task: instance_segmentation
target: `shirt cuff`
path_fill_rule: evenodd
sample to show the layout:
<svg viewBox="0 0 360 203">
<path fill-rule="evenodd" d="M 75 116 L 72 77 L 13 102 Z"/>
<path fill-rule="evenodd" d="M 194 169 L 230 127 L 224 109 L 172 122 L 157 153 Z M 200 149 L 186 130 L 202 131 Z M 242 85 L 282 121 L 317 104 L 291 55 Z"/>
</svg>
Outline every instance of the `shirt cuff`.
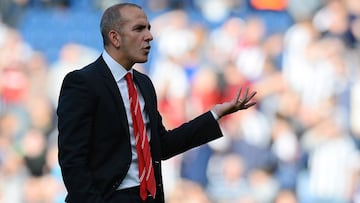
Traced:
<svg viewBox="0 0 360 203">
<path fill-rule="evenodd" d="M 219 117 L 212 109 L 211 112 L 215 120 L 219 120 Z"/>
</svg>

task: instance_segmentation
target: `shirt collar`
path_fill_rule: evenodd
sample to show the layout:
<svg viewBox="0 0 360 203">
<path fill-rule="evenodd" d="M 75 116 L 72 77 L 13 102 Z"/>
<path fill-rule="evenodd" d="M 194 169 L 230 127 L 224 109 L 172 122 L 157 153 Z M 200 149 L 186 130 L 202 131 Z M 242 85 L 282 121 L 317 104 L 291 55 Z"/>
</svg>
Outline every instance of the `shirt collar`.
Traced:
<svg viewBox="0 0 360 203">
<path fill-rule="evenodd" d="M 129 72 L 133 73 L 133 70 L 127 71 L 122 65 L 117 62 L 108 54 L 106 50 L 104 50 L 102 54 L 102 56 L 105 62 L 109 68 L 116 82 L 118 82 L 123 78 L 124 78 L 127 72 Z"/>
</svg>

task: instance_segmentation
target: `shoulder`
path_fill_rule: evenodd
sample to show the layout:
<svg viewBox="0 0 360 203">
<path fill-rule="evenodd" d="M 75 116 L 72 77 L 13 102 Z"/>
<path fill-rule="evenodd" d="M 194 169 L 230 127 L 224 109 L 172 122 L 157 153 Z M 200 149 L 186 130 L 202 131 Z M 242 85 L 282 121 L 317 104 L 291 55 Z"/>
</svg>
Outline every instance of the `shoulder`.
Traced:
<svg viewBox="0 0 360 203">
<path fill-rule="evenodd" d="M 68 80 L 74 81 L 78 81 L 87 80 L 95 79 L 99 74 L 98 74 L 100 69 L 104 68 L 106 65 L 101 56 L 97 59 L 97 60 L 79 69 L 77 69 L 67 73 L 65 77 L 64 82 Z"/>
</svg>

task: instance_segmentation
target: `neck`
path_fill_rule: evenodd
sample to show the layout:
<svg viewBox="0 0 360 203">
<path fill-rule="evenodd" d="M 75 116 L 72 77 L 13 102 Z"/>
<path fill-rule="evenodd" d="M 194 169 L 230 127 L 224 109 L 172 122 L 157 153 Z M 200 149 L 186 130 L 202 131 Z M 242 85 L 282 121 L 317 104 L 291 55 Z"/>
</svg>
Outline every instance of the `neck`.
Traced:
<svg viewBox="0 0 360 203">
<path fill-rule="evenodd" d="M 128 63 L 127 61 L 118 49 L 115 48 L 110 46 L 106 46 L 104 47 L 107 53 L 118 63 L 128 71 L 131 69 L 134 64 Z"/>
</svg>

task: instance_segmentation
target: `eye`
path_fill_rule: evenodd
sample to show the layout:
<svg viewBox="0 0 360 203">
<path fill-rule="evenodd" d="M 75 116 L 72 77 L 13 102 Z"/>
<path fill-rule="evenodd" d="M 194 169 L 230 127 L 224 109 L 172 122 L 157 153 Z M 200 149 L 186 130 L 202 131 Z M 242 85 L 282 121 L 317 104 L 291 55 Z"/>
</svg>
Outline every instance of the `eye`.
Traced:
<svg viewBox="0 0 360 203">
<path fill-rule="evenodd" d="M 136 26 L 134 29 L 135 31 L 140 32 L 144 30 L 145 28 L 145 26 Z"/>
</svg>

